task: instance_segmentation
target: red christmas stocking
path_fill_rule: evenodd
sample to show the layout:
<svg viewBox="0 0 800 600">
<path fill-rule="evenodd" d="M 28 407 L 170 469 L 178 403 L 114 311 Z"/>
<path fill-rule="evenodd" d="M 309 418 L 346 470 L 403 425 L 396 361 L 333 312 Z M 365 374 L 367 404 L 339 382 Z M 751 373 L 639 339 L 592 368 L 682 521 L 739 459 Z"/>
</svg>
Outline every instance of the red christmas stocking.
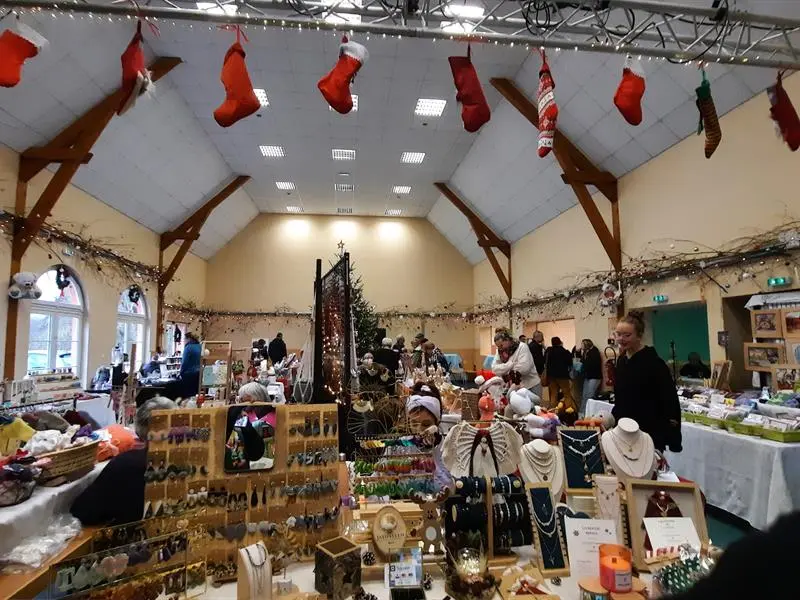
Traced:
<svg viewBox="0 0 800 600">
<path fill-rule="evenodd" d="M 145 59 L 142 44 L 143 38 L 141 33 L 142 23 L 140 19 L 137 23 L 137 31 L 121 57 L 122 71 L 122 79 L 121 88 L 123 92 L 123 97 L 117 111 L 117 115 L 122 115 L 133 107 L 138 97 L 147 91 L 152 84 L 150 72 L 145 68 Z"/>
<path fill-rule="evenodd" d="M 782 84 L 782 77 L 783 73 L 779 71 L 775 85 L 767 89 L 769 100 L 771 105 L 770 112 L 773 120 L 783 139 L 793 152 L 797 150 L 800 145 L 800 119 L 789 97 Z"/>
<path fill-rule="evenodd" d="M 37 56 L 40 50 L 47 44 L 47 40 L 27 25 L 17 21 L 15 30 L 7 28 L 0 36 L 0 87 L 13 87 L 20 83 L 23 64 L 26 60 Z"/>
<path fill-rule="evenodd" d="M 614 98 L 614 102 L 622 115 L 629 124 L 636 126 L 640 124 L 643 117 L 641 103 L 646 88 L 645 84 L 644 73 L 641 63 L 638 59 L 634 59 L 629 55 L 626 59 L 622 79 L 618 87 Z"/>
<path fill-rule="evenodd" d="M 350 42 L 345 35 L 339 49 L 339 58 L 333 69 L 318 82 L 318 87 L 325 99 L 332 108 L 341 114 L 347 114 L 353 109 L 353 102 L 350 90 L 350 86 L 357 73 L 370 56 L 366 47 L 356 42 Z"/>
<path fill-rule="evenodd" d="M 554 89 L 555 85 L 544 52 L 540 51 L 542 58 L 542 66 L 539 73 L 539 82 L 537 96 L 539 121 L 538 152 L 539 157 L 545 157 L 552 151 L 557 123 L 558 109 L 554 96 Z"/>
<path fill-rule="evenodd" d="M 260 107 L 260 103 L 254 92 L 245 62 L 245 53 L 238 40 L 238 30 L 237 32 L 237 41 L 230 47 L 225 56 L 220 77 L 226 92 L 226 100 L 213 112 L 216 122 L 223 127 L 229 127 L 238 121 L 258 111 Z"/>
<path fill-rule="evenodd" d="M 476 71 L 471 61 L 471 50 L 468 45 L 468 53 L 466 57 L 460 56 L 453 56 L 448 58 L 457 92 L 456 99 L 462 106 L 461 115 L 465 130 L 469 132 L 477 132 L 483 124 L 490 120 L 490 108 L 486 100 Z"/>
</svg>

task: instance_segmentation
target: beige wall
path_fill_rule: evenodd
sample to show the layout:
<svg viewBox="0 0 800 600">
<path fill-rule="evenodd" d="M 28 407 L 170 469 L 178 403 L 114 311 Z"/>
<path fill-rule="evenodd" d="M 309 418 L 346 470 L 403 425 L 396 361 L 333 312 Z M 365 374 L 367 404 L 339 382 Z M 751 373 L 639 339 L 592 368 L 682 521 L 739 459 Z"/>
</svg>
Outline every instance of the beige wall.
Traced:
<svg viewBox="0 0 800 600">
<path fill-rule="evenodd" d="M 766 233 L 782 223 L 800 218 L 800 208 L 796 188 L 797 158 L 777 136 L 769 116 L 769 102 L 764 92 L 722 118 L 723 141 L 711 160 L 703 158 L 703 137 L 691 136 L 621 179 L 619 185 L 623 261 L 652 253 L 691 252 L 696 247 L 720 248 L 735 238 Z M 576 206 L 512 245 L 514 297 L 568 287 L 578 274 L 610 268 L 610 264 L 581 207 Z M 768 276 L 791 275 L 797 285 L 798 274 L 778 260 L 763 267 L 756 278 L 740 281 L 738 269 L 716 277 L 722 284 L 730 286 L 725 294 L 712 282 L 665 280 L 626 292 L 626 308 L 653 306 L 652 295 L 667 294 L 671 302 L 704 301 L 709 309 L 709 336 L 712 360 L 724 360 L 726 350 L 716 344 L 716 332 L 725 329 L 721 297 L 764 292 Z M 592 297 L 550 313 L 549 318 L 576 317 L 576 337 L 604 341 L 607 334 L 610 315 L 601 313 Z M 478 303 L 501 290 L 487 260 L 474 267 L 474 299 Z M 800 75 L 785 79 L 786 90 L 794 99 L 800 98 Z M 609 222 L 609 202 L 599 194 L 595 201 Z"/>
<path fill-rule="evenodd" d="M 473 276 L 470 264 L 426 219 L 395 219 L 261 214 L 208 262 L 206 300 L 210 307 L 232 311 L 274 310 L 280 307 L 298 311 L 310 311 L 313 300 L 313 285 L 316 259 L 322 258 L 324 272 L 336 256 L 338 242 L 343 240 L 358 274 L 363 278 L 365 296 L 379 310 L 466 310 L 473 302 Z M 457 327 L 431 318 L 425 325 L 426 333 L 446 351 L 469 353 L 473 350 L 473 328 L 462 323 Z M 278 327 L 283 329 L 289 348 L 301 348 L 307 334 L 307 324 L 294 322 L 275 325 L 266 320 L 248 325 L 248 331 L 239 337 L 249 341 L 253 331 L 272 336 Z M 408 341 L 421 329 L 421 323 L 395 319 L 384 324 L 390 336 L 404 335 Z M 220 335 L 232 328 L 222 323 Z"/>
<path fill-rule="evenodd" d="M 47 222 L 80 234 L 99 245 L 113 249 L 134 260 L 154 266 L 158 264 L 158 235 L 70 184 L 63 193 Z M 119 295 L 133 281 L 126 281 L 109 270 L 100 273 L 77 258 L 52 253 L 33 244 L 23 258 L 22 269 L 39 274 L 57 263 L 67 264 L 77 273 L 86 299 L 88 317 L 84 333 L 88 336 L 87 353 L 81 363 L 84 371 L 91 377 L 99 364 L 108 362 L 115 339 L 116 312 Z M 180 297 L 200 303 L 204 302 L 206 282 L 205 277 L 206 261 L 190 254 L 184 260 L 166 294 L 167 302 Z M 18 154 L 0 145 L 0 208 L 14 212 L 15 192 Z M 25 371 L 28 337 L 29 303 L 22 301 L 17 334 L 16 375 L 21 377 Z M 28 210 L 33 206 L 51 177 L 50 172 L 44 171 L 30 182 L 27 198 Z M 6 238 L 0 244 L 0 272 L 3 278 L 10 272 L 10 241 Z M 3 324 L 0 334 L 0 346 L 5 344 L 5 322 L 8 301 L 5 287 L 0 296 L 0 318 Z M 152 314 L 155 309 L 155 286 L 143 285 L 148 308 Z M 156 342 L 154 319 L 150 319 L 149 346 L 154 347 Z"/>
</svg>

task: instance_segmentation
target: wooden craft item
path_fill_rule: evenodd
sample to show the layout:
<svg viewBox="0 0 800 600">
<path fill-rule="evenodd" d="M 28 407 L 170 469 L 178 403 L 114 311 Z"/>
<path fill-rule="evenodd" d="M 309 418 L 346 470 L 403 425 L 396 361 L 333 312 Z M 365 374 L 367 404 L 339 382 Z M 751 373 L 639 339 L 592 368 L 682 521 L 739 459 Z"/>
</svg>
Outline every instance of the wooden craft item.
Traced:
<svg viewBox="0 0 800 600">
<path fill-rule="evenodd" d="M 407 527 L 405 521 L 399 511 L 390 504 L 381 508 L 377 513 L 374 519 L 372 529 L 372 537 L 375 550 L 386 560 L 394 553 L 398 551 L 406 545 L 407 537 Z"/>
<path fill-rule="evenodd" d="M 361 586 L 361 548 L 344 537 L 337 537 L 316 545 L 315 562 L 315 588 L 319 593 L 326 594 L 330 600 L 342 600 L 355 594 Z"/>
</svg>

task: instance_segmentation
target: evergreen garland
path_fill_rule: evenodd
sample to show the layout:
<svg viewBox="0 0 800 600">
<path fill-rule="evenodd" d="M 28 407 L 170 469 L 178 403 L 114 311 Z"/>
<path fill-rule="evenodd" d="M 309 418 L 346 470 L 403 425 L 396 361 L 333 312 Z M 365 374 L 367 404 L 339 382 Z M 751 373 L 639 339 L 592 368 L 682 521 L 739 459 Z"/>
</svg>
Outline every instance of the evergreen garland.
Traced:
<svg viewBox="0 0 800 600">
<path fill-rule="evenodd" d="M 381 342 L 377 339 L 378 333 L 379 321 L 377 313 L 374 308 L 364 297 L 363 282 L 361 276 L 356 274 L 354 263 L 350 262 L 350 300 L 355 337 L 357 358 L 362 358 L 367 352 L 371 352 Z"/>
</svg>

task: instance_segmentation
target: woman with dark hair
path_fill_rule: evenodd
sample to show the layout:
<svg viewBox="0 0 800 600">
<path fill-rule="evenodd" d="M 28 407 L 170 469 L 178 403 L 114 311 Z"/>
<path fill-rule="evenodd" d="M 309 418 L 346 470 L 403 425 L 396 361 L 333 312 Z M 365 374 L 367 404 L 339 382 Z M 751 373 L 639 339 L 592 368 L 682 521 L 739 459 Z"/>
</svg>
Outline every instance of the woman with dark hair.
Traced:
<svg viewBox="0 0 800 600">
<path fill-rule="evenodd" d="M 675 452 L 681 452 L 681 413 L 675 385 L 667 365 L 658 355 L 654 348 L 641 344 L 645 327 L 643 313 L 630 310 L 627 315 L 619 320 L 614 333 L 621 353 L 616 366 L 615 391 L 615 405 L 610 416 L 615 422 L 624 417 L 632 418 L 639 424 L 640 429 L 651 436 L 657 449 L 663 451 L 668 447 Z"/>
</svg>

